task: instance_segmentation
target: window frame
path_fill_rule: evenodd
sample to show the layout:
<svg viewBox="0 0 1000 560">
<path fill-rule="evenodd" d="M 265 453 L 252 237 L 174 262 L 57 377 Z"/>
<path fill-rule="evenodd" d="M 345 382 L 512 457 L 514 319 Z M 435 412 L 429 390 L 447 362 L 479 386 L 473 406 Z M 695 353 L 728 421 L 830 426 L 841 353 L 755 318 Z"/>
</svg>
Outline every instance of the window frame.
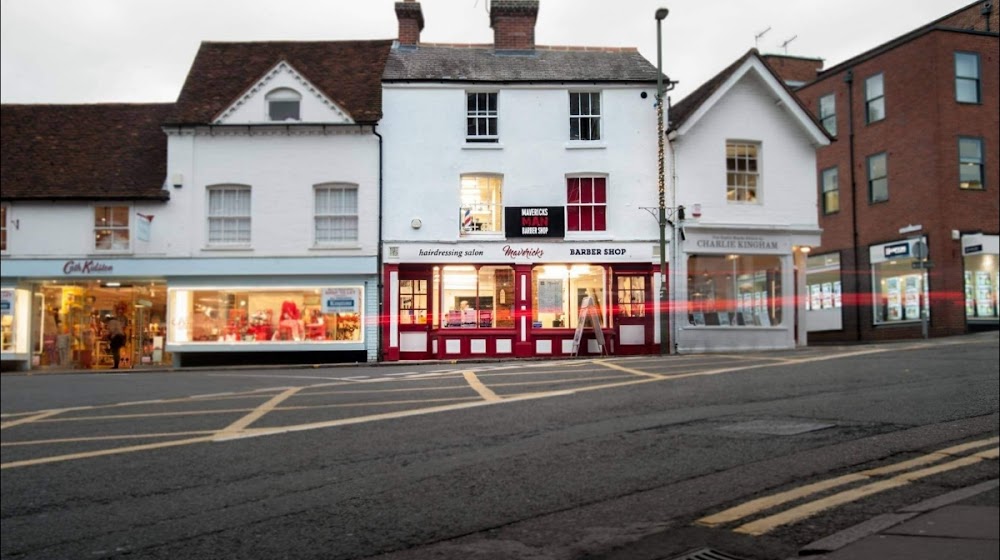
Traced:
<svg viewBox="0 0 1000 560">
<path fill-rule="evenodd" d="M 566 235 L 604 234 L 608 232 L 608 175 L 596 174 L 583 174 L 581 175 L 567 175 L 566 180 Z M 589 209 L 591 229 L 582 229 L 584 209 Z M 571 194 L 572 181 L 576 181 L 579 190 L 578 201 L 573 202 Z M 590 202 L 585 202 L 583 181 L 590 181 Z M 577 218 L 577 229 L 572 229 L 573 217 L 573 209 L 578 210 L 579 214 Z M 598 181 L 602 182 L 601 188 L 603 192 L 603 201 L 598 201 Z M 598 217 L 602 213 L 603 228 L 597 229 Z"/>
<path fill-rule="evenodd" d="M 0 253 L 6 253 L 8 250 L 8 226 L 9 204 L 4 203 L 0 205 Z"/>
<path fill-rule="evenodd" d="M 287 121 L 299 122 L 302 120 L 301 113 L 301 105 L 302 95 L 294 89 L 285 87 L 280 87 L 270 91 L 265 95 L 267 120 L 271 122 L 289 122 Z M 274 110 L 276 106 L 286 106 L 286 108 L 291 108 L 294 102 L 294 116 L 290 116 L 280 119 L 275 117 Z"/>
<path fill-rule="evenodd" d="M 250 185 L 234 184 L 219 184 L 206 187 L 206 242 L 209 247 L 239 248 L 250 247 L 252 242 L 253 212 L 253 192 Z M 212 215 L 212 194 L 222 192 L 235 192 L 239 193 L 246 192 L 248 197 L 246 214 L 226 214 Z M 236 234 L 239 238 L 240 232 L 239 224 L 244 220 L 246 221 L 246 239 L 225 240 L 225 224 L 232 223 L 237 224 Z M 223 227 L 220 231 L 221 239 L 213 239 L 212 224 L 214 220 L 219 220 Z"/>
<path fill-rule="evenodd" d="M 129 253 L 133 249 L 131 228 L 132 224 L 131 216 L 132 212 L 131 204 L 108 203 L 104 204 L 95 203 L 91 207 L 91 214 L 95 217 L 92 225 L 93 237 L 93 252 L 102 254 L 113 253 Z M 112 224 L 98 224 L 98 212 L 104 208 L 112 220 Z M 101 247 L 100 239 L 101 231 L 110 236 L 110 247 Z M 114 223 L 116 209 L 120 210 L 125 218 L 125 225 Z M 124 233 L 125 247 L 116 247 L 115 242 L 120 233 Z"/>
<path fill-rule="evenodd" d="M 819 97 L 818 104 L 818 112 L 821 123 L 826 131 L 833 136 L 837 136 L 837 130 L 836 97 L 835 92 Z M 829 105 L 825 106 L 824 101 L 829 101 Z"/>
<path fill-rule="evenodd" d="M 761 164 L 762 154 L 762 143 L 758 141 L 740 140 L 726 140 L 726 199 L 728 204 L 762 204 L 762 168 Z M 730 156 L 730 149 L 736 150 L 741 146 L 753 150 L 753 155 L 748 153 L 745 159 L 747 169 L 739 170 L 739 162 L 742 158 L 739 153 Z M 752 187 L 748 181 L 743 184 L 735 184 L 731 181 L 737 177 L 754 178 Z M 752 195 L 752 200 L 740 199 L 739 194 L 742 190 Z M 736 161 L 731 169 L 730 160 Z M 754 167 L 753 171 L 749 170 L 751 162 Z M 736 194 L 731 196 L 731 192 Z"/>
<path fill-rule="evenodd" d="M 885 202 L 889 200 L 888 163 L 888 153 L 883 151 L 866 157 L 866 169 L 868 189 L 868 199 L 870 204 Z M 873 177 L 873 162 L 880 158 L 882 159 L 884 168 L 884 174 L 877 177 Z M 884 198 L 875 199 L 875 181 L 884 181 Z"/>
<path fill-rule="evenodd" d="M 955 51 L 954 56 L 955 82 L 955 96 L 956 102 L 966 104 L 982 104 L 982 85 L 981 58 L 979 53 L 964 51 Z M 975 62 L 975 76 L 965 76 L 959 74 L 959 57 L 973 57 Z M 965 100 L 960 98 L 961 89 L 959 85 L 968 81 L 972 81 L 975 86 L 975 100 Z"/>
<path fill-rule="evenodd" d="M 504 204 L 503 200 L 504 180 L 504 175 L 500 173 L 478 172 L 462 173 L 459 177 L 459 193 L 458 232 L 460 238 L 487 236 L 502 236 L 504 232 Z M 482 202 L 481 193 L 483 179 L 487 182 L 486 187 L 491 190 L 490 201 Z M 477 201 L 472 201 L 470 197 L 464 192 L 467 188 L 476 190 Z M 489 215 L 488 221 L 479 221 L 474 217 Z M 470 178 L 476 180 L 476 186 L 465 185 Z M 490 229 L 482 229 L 483 224 L 488 224 Z"/>
<path fill-rule="evenodd" d="M 865 119 L 866 125 L 885 120 L 886 116 L 885 89 L 885 84 L 884 73 L 880 72 L 865 79 L 864 85 L 865 101 Z M 880 92 L 874 96 L 870 90 L 870 86 L 876 78 L 878 81 Z M 880 107 L 881 115 L 877 118 L 872 118 L 872 111 L 875 106 Z"/>
<path fill-rule="evenodd" d="M 821 197 L 823 214 L 828 215 L 839 213 L 840 207 L 839 171 L 837 166 L 833 166 L 822 170 L 820 174 L 820 193 Z M 835 205 L 830 203 L 830 199 L 835 200 Z M 832 174 L 832 183 L 829 179 Z"/>
<path fill-rule="evenodd" d="M 568 106 L 569 114 L 569 141 L 574 142 L 599 142 L 603 140 L 603 125 L 602 110 L 603 104 L 601 91 L 569 91 L 569 102 Z M 587 96 L 587 113 L 583 111 L 583 96 Z M 584 137 L 584 122 L 589 123 L 587 137 Z M 576 98 L 576 111 L 574 114 L 574 98 Z M 574 123 L 576 123 L 576 137 L 574 137 Z M 595 98 L 597 109 L 594 113 Z M 596 124 L 596 137 L 595 134 L 595 122 Z"/>
<path fill-rule="evenodd" d="M 470 144 L 494 144 L 499 143 L 499 93 L 495 91 L 465 91 L 465 106 L 466 122 L 465 143 Z M 480 108 L 480 96 L 485 96 L 486 104 L 486 109 Z M 486 129 L 485 135 L 479 129 L 482 123 Z M 473 96 L 476 100 L 475 107 L 470 107 Z M 490 110 L 490 101 L 492 97 L 494 107 Z M 490 134 L 490 127 L 491 121 L 494 134 Z M 474 129 L 476 131 L 470 134 L 470 129 Z"/>
<path fill-rule="evenodd" d="M 958 143 L 959 184 L 960 190 L 967 191 L 982 191 L 986 189 L 985 178 L 985 165 L 984 154 L 985 142 L 981 137 L 963 136 L 958 136 Z M 972 163 L 978 165 L 979 175 L 979 187 L 965 187 L 962 174 L 963 166 Z M 974 160 L 964 158 L 962 152 L 962 143 L 970 141 L 976 143 L 978 148 L 978 158 Z"/>
<path fill-rule="evenodd" d="M 330 246 L 357 245 L 360 239 L 359 185 L 352 183 L 330 182 L 313 185 L 313 236 L 314 246 L 323 247 Z M 332 208 L 329 212 L 321 213 L 319 195 L 324 191 L 354 192 L 354 207 L 352 213 L 349 208 L 339 212 Z M 353 217 L 353 238 L 348 236 L 338 239 L 322 239 L 320 235 L 320 220 L 330 220 L 331 226 L 325 229 L 333 233 L 337 229 L 332 226 L 340 220 L 345 220 L 348 224 Z M 348 228 L 341 228 L 341 230 L 349 233 Z"/>
</svg>

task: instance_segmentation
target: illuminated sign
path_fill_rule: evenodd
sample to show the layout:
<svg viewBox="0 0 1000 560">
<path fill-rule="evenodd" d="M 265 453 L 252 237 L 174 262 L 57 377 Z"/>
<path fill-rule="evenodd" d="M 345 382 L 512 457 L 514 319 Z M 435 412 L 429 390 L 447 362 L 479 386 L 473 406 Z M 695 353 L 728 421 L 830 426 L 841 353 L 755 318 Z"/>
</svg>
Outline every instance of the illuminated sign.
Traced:
<svg viewBox="0 0 1000 560">
<path fill-rule="evenodd" d="M 505 207 L 505 231 L 506 237 L 565 237 L 565 214 L 563 206 L 556 207 Z"/>
</svg>

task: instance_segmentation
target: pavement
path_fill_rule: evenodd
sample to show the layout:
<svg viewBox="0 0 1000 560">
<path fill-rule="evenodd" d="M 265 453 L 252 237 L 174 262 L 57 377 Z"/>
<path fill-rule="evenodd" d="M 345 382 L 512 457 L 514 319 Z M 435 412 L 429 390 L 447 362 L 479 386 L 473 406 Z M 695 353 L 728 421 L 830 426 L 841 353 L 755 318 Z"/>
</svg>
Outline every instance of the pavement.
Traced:
<svg viewBox="0 0 1000 560">
<path fill-rule="evenodd" d="M 809 544 L 799 550 L 796 559 L 827 560 L 996 560 L 1000 553 L 1000 479 L 995 479 L 980 484 L 950 492 L 906 507 L 894 513 L 882 515 Z"/>
</svg>

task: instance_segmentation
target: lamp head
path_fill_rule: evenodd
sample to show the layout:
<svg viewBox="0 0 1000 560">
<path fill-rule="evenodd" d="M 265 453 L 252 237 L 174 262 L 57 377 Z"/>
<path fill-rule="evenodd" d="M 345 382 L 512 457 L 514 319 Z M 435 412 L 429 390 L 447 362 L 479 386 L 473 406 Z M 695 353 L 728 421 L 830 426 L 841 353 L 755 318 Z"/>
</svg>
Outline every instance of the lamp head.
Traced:
<svg viewBox="0 0 1000 560">
<path fill-rule="evenodd" d="M 656 10 L 655 15 L 655 19 L 658 21 L 662 20 L 666 18 L 669 12 L 670 11 L 666 8 L 660 8 Z"/>
</svg>

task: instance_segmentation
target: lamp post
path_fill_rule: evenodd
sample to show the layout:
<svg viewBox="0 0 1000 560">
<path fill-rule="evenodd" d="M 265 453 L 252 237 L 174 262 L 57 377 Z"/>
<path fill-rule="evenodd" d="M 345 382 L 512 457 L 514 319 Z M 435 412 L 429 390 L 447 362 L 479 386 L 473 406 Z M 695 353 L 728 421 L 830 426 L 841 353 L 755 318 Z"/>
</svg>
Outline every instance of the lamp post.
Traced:
<svg viewBox="0 0 1000 560">
<path fill-rule="evenodd" d="M 667 338 L 667 270 L 665 249 L 666 245 L 665 230 L 667 222 L 665 200 L 665 172 L 664 161 L 665 139 L 663 127 L 664 119 L 664 88 L 662 68 L 662 40 L 661 23 L 667 16 L 669 12 L 667 8 L 658 8 L 655 13 L 655 17 L 657 24 L 657 96 L 656 100 L 657 112 L 658 164 L 658 213 L 660 269 L 659 306 L 660 345 L 660 354 L 664 355 L 669 353 Z"/>
</svg>

